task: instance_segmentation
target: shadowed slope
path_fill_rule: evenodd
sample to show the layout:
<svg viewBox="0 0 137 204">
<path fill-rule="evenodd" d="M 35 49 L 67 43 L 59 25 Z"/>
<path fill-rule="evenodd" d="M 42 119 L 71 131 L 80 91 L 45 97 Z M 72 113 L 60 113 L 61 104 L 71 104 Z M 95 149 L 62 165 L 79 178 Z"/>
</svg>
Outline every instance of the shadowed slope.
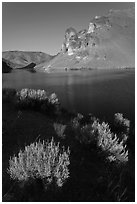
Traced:
<svg viewBox="0 0 137 204">
<path fill-rule="evenodd" d="M 32 52 L 16 51 L 6 51 L 2 53 L 2 55 L 3 59 L 8 60 L 8 61 L 11 65 L 11 66 L 13 69 L 18 68 L 22 68 L 27 66 L 32 63 L 35 63 L 36 65 L 44 62 L 49 61 L 54 57 L 52 56 L 42 52 Z"/>
</svg>

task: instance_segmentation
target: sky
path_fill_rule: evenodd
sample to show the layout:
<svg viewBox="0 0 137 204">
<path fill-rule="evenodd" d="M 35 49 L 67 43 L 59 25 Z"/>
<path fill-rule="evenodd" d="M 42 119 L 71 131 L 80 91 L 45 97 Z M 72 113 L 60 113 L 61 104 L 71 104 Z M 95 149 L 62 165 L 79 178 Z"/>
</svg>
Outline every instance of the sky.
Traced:
<svg viewBox="0 0 137 204">
<path fill-rule="evenodd" d="M 64 38 L 65 30 L 70 27 L 74 27 L 78 31 L 84 29 L 88 29 L 89 22 L 94 16 L 99 15 L 103 15 L 107 14 L 110 9 L 123 9 L 131 7 L 135 3 L 127 2 L 3 2 L 2 5 L 2 51 L 10 51 L 14 50 L 27 51 L 39 51 L 44 52 L 48 54 L 55 55 L 61 50 L 61 46 Z"/>
</svg>

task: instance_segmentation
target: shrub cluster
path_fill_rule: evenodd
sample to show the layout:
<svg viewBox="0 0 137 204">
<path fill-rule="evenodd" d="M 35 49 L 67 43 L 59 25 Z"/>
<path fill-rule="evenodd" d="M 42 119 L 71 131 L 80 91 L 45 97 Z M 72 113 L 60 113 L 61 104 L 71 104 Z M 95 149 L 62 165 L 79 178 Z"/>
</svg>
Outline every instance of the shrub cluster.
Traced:
<svg viewBox="0 0 137 204">
<path fill-rule="evenodd" d="M 54 113 L 58 113 L 58 112 L 60 109 L 60 104 L 56 94 L 55 93 L 49 94 L 44 90 L 38 90 L 25 88 L 20 90 L 21 91 L 17 91 L 14 89 L 9 88 L 6 88 L 2 89 L 2 97 L 4 102 L 9 102 L 14 101 L 15 105 L 20 108 L 26 109 L 30 109 L 37 110 L 51 114 Z"/>
<path fill-rule="evenodd" d="M 87 124 L 86 120 L 83 115 L 78 113 L 76 117 L 72 120 L 72 127 L 74 128 L 75 132 L 75 136 L 77 140 L 81 143 L 87 144 L 94 143 L 96 144 L 97 142 L 97 138 L 96 131 L 94 127 L 95 123 L 99 122 L 98 121 L 98 119 L 91 117 L 90 116 L 90 120 Z"/>
<path fill-rule="evenodd" d="M 79 127 L 80 123 L 84 116 L 81 114 L 79 112 L 75 118 L 73 118 L 72 122 L 72 126 L 75 128 Z"/>
<path fill-rule="evenodd" d="M 99 122 L 97 123 L 96 123 L 94 127 L 97 131 L 97 145 L 104 151 L 108 154 L 107 158 L 110 162 L 114 161 L 118 163 L 126 163 L 128 160 L 128 150 L 126 150 L 126 144 L 125 146 L 123 140 L 121 141 L 119 141 L 119 139 L 116 134 L 112 133 L 108 124 L 104 122 L 100 124 Z"/>
<path fill-rule="evenodd" d="M 112 132 L 108 124 L 104 122 L 100 123 L 98 119 L 92 117 L 90 123 L 82 126 L 80 121 L 84 118 L 83 117 L 78 115 L 78 116 L 73 119 L 72 123 L 73 129 L 74 127 L 76 139 L 78 139 L 81 143 L 88 144 L 93 143 L 97 145 L 97 147 L 98 147 L 107 154 L 107 159 L 111 162 L 113 161 L 119 163 L 126 163 L 128 160 L 128 150 L 126 150 L 126 146 L 125 144 L 128 137 L 127 135 L 120 141 L 117 135 Z"/>
<path fill-rule="evenodd" d="M 119 128 L 120 126 L 123 130 L 123 132 L 129 133 L 130 123 L 130 121 L 126 118 L 123 117 L 123 114 L 119 113 L 116 113 L 114 116 L 114 120 L 115 126 Z"/>
<path fill-rule="evenodd" d="M 46 111 L 44 112 L 56 111 L 59 107 L 59 101 L 55 93 L 53 93 L 50 95 L 44 90 L 38 90 L 25 88 L 19 91 L 17 91 L 17 103 L 19 107 L 24 108 L 29 108 L 39 110 Z"/>
<path fill-rule="evenodd" d="M 69 177 L 69 171 L 68 166 L 70 163 L 69 158 L 70 152 L 69 148 L 65 151 L 64 145 L 61 149 L 59 143 L 57 144 L 55 143 L 53 137 L 52 139 L 49 143 L 49 141 L 43 142 L 38 141 L 40 142 L 33 143 L 28 146 L 25 146 L 25 150 L 24 151 L 20 150 L 17 156 L 14 155 L 9 161 L 9 165 L 8 174 L 9 172 L 11 178 L 20 181 L 27 181 L 30 179 L 37 179 L 35 178 L 42 179 L 43 182 L 44 180 L 44 185 L 46 185 L 50 184 L 54 182 L 60 187 L 64 184 L 65 180 Z"/>
</svg>

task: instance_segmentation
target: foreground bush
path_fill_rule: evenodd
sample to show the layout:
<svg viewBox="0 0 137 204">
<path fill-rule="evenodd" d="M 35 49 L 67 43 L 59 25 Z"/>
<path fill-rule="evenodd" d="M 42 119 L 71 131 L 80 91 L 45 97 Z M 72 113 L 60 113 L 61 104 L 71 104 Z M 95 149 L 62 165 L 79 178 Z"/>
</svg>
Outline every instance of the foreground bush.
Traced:
<svg viewBox="0 0 137 204">
<path fill-rule="evenodd" d="M 126 163 L 128 160 L 128 150 L 126 150 L 126 146 L 123 141 L 119 141 L 119 139 L 116 134 L 112 133 L 110 129 L 108 124 L 104 122 L 100 124 L 99 122 L 95 124 L 94 125 L 95 130 L 97 130 L 97 145 L 104 151 L 108 154 L 107 158 L 110 162 L 114 161 L 118 163 Z"/>
<path fill-rule="evenodd" d="M 55 114 L 59 112 L 60 110 L 60 104 L 56 94 L 55 93 L 49 94 L 44 90 L 38 90 L 25 88 L 20 90 L 21 91 L 17 91 L 14 89 L 9 88 L 6 88 L 2 89 L 2 98 L 4 102 L 14 102 L 14 106 L 15 105 L 20 108 L 25 109 L 31 109 L 40 111 L 45 112 L 49 114 Z"/>
<path fill-rule="evenodd" d="M 49 142 L 50 141 L 44 142 L 43 140 L 42 144 L 40 141 L 35 143 L 30 144 L 29 146 L 25 146 L 25 150 L 24 151 L 20 150 L 17 156 L 13 156 L 9 161 L 9 165 L 8 174 L 9 172 L 11 178 L 18 181 L 29 181 L 29 179 L 41 179 L 44 183 L 45 187 L 46 186 L 50 184 L 53 183 L 57 184 L 57 186 L 61 187 L 69 176 L 69 172 L 68 165 L 70 164 L 69 157 L 69 153 L 70 155 L 69 147 L 66 152 L 63 145 L 62 149 L 61 147 L 60 149 L 60 143 L 56 144 L 53 139 Z"/>
<path fill-rule="evenodd" d="M 75 136 L 77 140 L 79 140 L 80 143 L 89 144 L 96 144 L 96 146 L 100 148 L 107 156 L 107 160 L 108 160 L 111 162 L 122 163 L 126 163 L 128 160 L 128 151 L 126 148 L 126 144 L 125 144 L 128 137 L 125 133 L 123 139 L 123 135 L 121 132 L 123 140 L 122 138 L 120 141 L 118 135 L 113 133 L 110 128 L 108 124 L 104 122 L 100 123 L 98 119 L 91 117 L 91 122 L 85 125 L 81 125 L 81 120 L 83 120 L 83 119 L 82 115 L 78 114 L 78 116 L 73 119 L 72 124 L 73 129 L 74 127 L 75 132 Z"/>
<path fill-rule="evenodd" d="M 116 113 L 114 116 L 114 120 L 115 126 L 118 128 L 120 128 L 124 131 L 122 132 L 129 133 L 130 123 L 130 121 L 128 119 L 123 117 L 123 114 L 120 113 Z"/>
</svg>

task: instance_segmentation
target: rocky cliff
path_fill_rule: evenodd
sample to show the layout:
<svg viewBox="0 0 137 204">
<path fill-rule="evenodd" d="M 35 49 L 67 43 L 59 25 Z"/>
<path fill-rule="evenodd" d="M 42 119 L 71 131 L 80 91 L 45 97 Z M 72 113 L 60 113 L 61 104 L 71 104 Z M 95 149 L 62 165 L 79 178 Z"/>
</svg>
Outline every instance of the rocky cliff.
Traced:
<svg viewBox="0 0 137 204">
<path fill-rule="evenodd" d="M 135 67 L 135 8 L 130 8 L 125 10 L 114 10 L 109 11 L 108 15 L 104 16 L 95 16 L 89 23 L 86 29 L 79 31 L 71 27 L 66 30 L 63 42 L 60 51 L 56 56 L 52 56 L 41 52 L 31 52 L 15 51 L 11 51 L 3 52 L 2 55 L 3 59 L 6 60 L 3 64 L 7 63 L 12 69 L 28 67 L 33 64 L 36 71 L 58 70 L 61 69 L 103 69 L 124 68 L 128 68 Z"/>
<path fill-rule="evenodd" d="M 45 70 L 49 69 L 53 70 L 62 69 L 85 69 L 89 68 L 92 69 L 101 68 L 105 69 L 120 68 L 125 68 L 134 67 L 135 65 L 135 16 L 134 7 L 129 9 L 120 11 L 120 10 L 113 11 L 113 10 L 109 11 L 108 15 L 104 16 L 96 16 L 92 19 L 87 29 L 84 29 L 78 32 L 73 28 L 69 28 L 66 30 L 64 39 L 60 53 L 54 58 L 50 61 L 36 66 L 36 69 L 45 69 Z"/>
</svg>

